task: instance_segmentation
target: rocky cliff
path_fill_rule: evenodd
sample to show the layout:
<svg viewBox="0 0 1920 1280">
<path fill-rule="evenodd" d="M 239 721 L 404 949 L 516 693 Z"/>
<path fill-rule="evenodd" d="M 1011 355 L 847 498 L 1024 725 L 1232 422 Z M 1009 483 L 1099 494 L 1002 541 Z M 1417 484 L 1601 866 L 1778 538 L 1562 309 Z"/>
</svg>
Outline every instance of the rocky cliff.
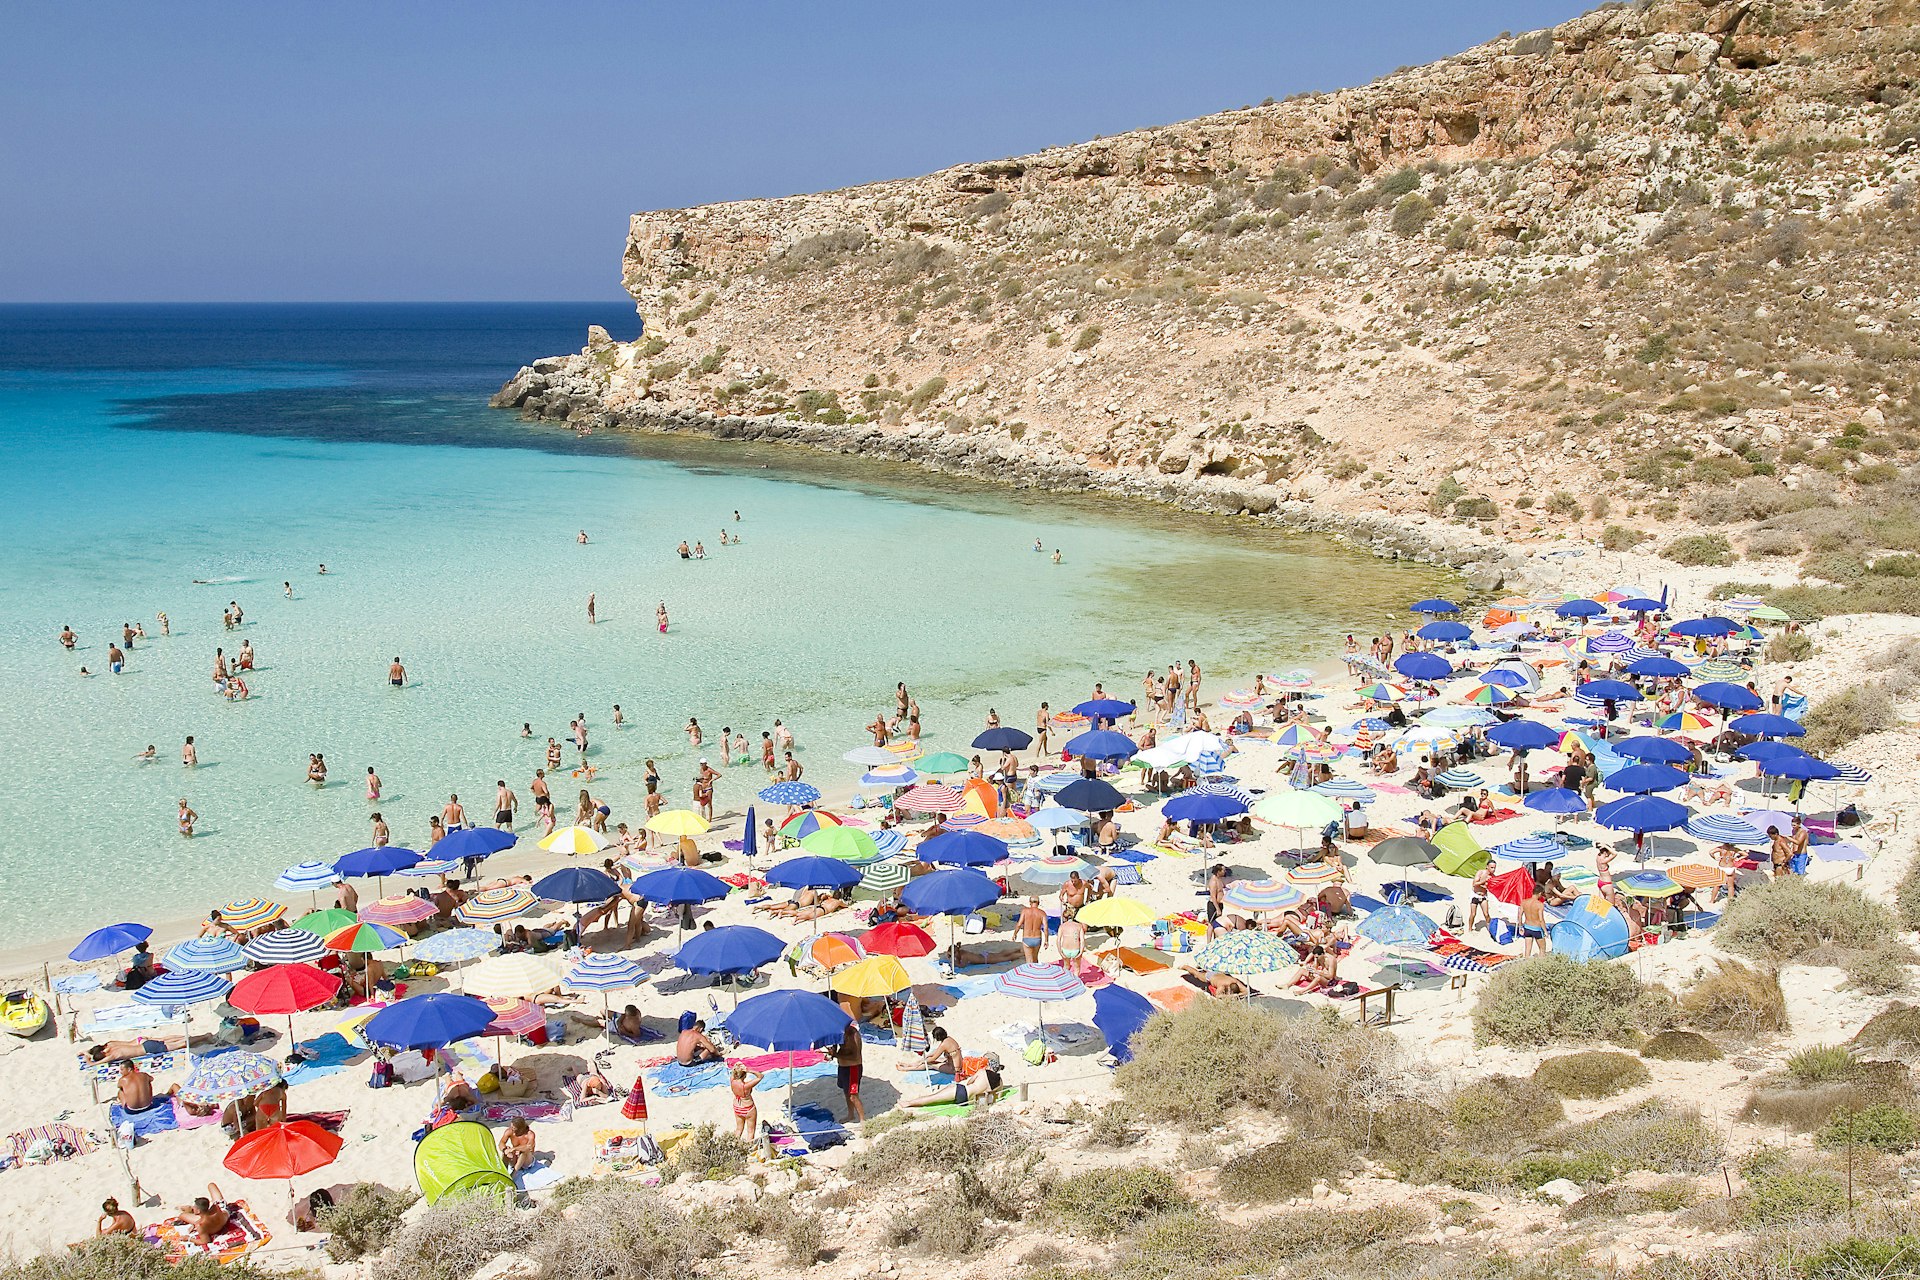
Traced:
<svg viewBox="0 0 1920 1280">
<path fill-rule="evenodd" d="M 1920 172 L 1920 0 L 1660 1 L 1603 7 L 1557 28 L 1508 37 L 1360 88 L 1294 98 L 1034 154 L 821 194 L 635 215 L 622 267 L 646 334 L 523 368 L 494 401 L 545 418 L 771 438 L 906 458 L 1025 484 L 1114 487 L 1202 506 L 1427 530 L 1442 542 L 1476 531 L 1509 539 L 1768 519 L 1783 551 L 1799 510 L 1875 504 L 1917 448 L 1914 179 Z"/>
</svg>

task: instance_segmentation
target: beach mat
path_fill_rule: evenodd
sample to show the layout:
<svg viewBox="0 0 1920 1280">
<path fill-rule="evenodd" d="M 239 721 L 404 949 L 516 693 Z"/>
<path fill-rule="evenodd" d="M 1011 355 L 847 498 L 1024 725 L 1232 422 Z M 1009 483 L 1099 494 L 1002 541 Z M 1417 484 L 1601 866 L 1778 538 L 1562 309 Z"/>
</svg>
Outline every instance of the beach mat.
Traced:
<svg viewBox="0 0 1920 1280">
<path fill-rule="evenodd" d="M 912 1109 L 922 1115 L 931 1116 L 966 1116 L 989 1101 L 1001 1100 L 1013 1093 L 1012 1088 L 1004 1086 L 987 1097 L 970 1099 L 967 1103 L 943 1103 Z"/>
<path fill-rule="evenodd" d="M 181 1127 L 179 1113 L 180 1105 L 174 1098 L 162 1097 L 149 1107 L 137 1113 L 130 1112 L 117 1101 L 109 1106 L 109 1121 L 116 1133 L 124 1123 L 132 1123 L 135 1139 L 150 1137 L 155 1134 L 174 1130 Z M 206 1119 L 218 1120 L 218 1112 Z M 199 1122 L 200 1117 L 189 1117 Z"/>
</svg>

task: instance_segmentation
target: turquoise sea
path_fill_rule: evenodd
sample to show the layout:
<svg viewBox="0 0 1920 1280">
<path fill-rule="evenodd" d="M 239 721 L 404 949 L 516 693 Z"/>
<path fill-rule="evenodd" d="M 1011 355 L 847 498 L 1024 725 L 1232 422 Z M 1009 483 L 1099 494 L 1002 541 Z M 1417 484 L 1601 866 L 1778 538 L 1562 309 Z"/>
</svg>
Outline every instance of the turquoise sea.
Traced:
<svg viewBox="0 0 1920 1280">
<path fill-rule="evenodd" d="M 364 769 L 378 768 L 396 843 L 415 844 L 451 791 L 483 822 L 497 777 L 526 792 L 547 738 L 587 713 L 597 794 L 637 823 L 643 758 L 658 759 L 670 805 L 686 804 L 694 754 L 680 730 L 690 716 L 755 738 L 779 716 L 796 731 L 809 779 L 826 786 L 853 780 L 840 758 L 904 679 L 922 704 L 928 747 L 964 750 L 989 707 L 1025 727 L 1042 697 L 1058 708 L 1086 698 L 1095 679 L 1130 697 L 1146 668 L 1197 658 L 1217 692 L 1257 668 L 1277 669 L 1327 657 L 1343 631 L 1376 628 L 1443 578 L 1243 522 L 1195 518 L 1113 500 L 1032 495 L 803 451 L 559 430 L 486 409 L 485 397 L 527 359 L 579 347 L 589 322 L 630 337 L 634 316 L 618 306 L 0 307 L 0 725 L 12 809 L 0 838 L 0 946 L 24 946 L 122 919 L 178 918 L 229 896 L 263 893 L 282 866 L 339 855 L 369 842 Z M 228 703 L 211 684 L 215 650 L 247 640 L 258 654 L 250 701 Z M 743 808 L 764 780 L 757 767 L 731 769 L 718 789 L 721 810 Z M 126 621 L 146 627 L 122 675 L 107 674 L 107 646 Z M 175 834 L 175 805 L 184 796 L 202 818 L 191 841 Z M 311 752 L 331 765 L 324 790 L 304 781 Z M 386 663 L 400 655 L 414 682 L 390 690 Z M 706 542 L 704 562 L 677 558 L 680 540 Z M 191 733 L 203 763 L 184 770 L 178 752 Z M 245 609 L 244 627 L 222 630 L 229 600 Z M 652 612 L 664 600 L 673 626 L 660 636 Z M 67 623 L 80 635 L 73 654 L 56 642 Z"/>
</svg>

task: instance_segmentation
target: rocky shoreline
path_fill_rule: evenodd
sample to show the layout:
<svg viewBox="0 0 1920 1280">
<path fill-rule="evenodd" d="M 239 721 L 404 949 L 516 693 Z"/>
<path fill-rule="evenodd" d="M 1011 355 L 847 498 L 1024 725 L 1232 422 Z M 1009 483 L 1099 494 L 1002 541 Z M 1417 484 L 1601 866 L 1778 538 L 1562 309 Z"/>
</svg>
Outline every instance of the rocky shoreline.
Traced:
<svg viewBox="0 0 1920 1280">
<path fill-rule="evenodd" d="M 950 432 L 933 423 L 887 427 L 874 423 L 806 423 L 781 415 L 743 416 L 721 415 L 646 399 L 620 403 L 607 396 L 595 354 L 606 340 L 596 333 L 583 354 L 540 358 L 522 368 L 489 399 L 490 407 L 513 410 L 530 419 L 567 425 L 798 446 L 831 453 L 881 459 L 1019 488 L 1055 492 L 1093 492 L 1144 499 L 1182 510 L 1266 520 L 1289 529 L 1336 538 L 1386 559 L 1443 565 L 1461 573 L 1470 589 L 1492 594 L 1527 577 L 1525 562 L 1502 546 L 1473 538 L 1471 529 L 1437 523 L 1431 527 L 1377 512 L 1344 512 L 1274 484 L 1251 484 L 1229 478 L 1099 466 L 1048 441 L 1031 445 L 999 435 Z"/>
</svg>

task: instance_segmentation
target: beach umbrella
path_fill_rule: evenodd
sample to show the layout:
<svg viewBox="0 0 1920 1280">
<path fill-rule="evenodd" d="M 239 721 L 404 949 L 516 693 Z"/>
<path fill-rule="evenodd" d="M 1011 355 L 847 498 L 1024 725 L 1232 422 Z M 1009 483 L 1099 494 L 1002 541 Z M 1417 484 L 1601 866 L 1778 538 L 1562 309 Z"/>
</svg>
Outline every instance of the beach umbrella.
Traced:
<svg viewBox="0 0 1920 1280">
<path fill-rule="evenodd" d="M 1118 809 L 1126 803 L 1126 796 L 1111 784 L 1099 779 L 1079 778 L 1064 787 L 1054 796 L 1055 803 L 1062 807 L 1087 813 L 1100 812 Z"/>
<path fill-rule="evenodd" d="M 178 944 L 167 951 L 161 959 L 169 970 L 194 970 L 212 973 L 227 973 L 246 968 L 250 961 L 240 946 L 229 938 L 217 935 L 197 938 Z"/>
<path fill-rule="evenodd" d="M 1587 812 L 1587 803 L 1579 792 L 1563 787 L 1554 787 L 1531 793 L 1522 800 L 1523 807 L 1536 812 L 1563 815 Z"/>
<path fill-rule="evenodd" d="M 1768 834 L 1747 819 L 1735 814 L 1710 813 L 1697 815 L 1686 822 L 1685 829 L 1699 839 L 1740 846 L 1760 846 L 1768 843 Z"/>
<path fill-rule="evenodd" d="M 890 861 L 878 861 L 863 868 L 859 888 L 883 896 L 893 893 L 911 880 L 912 872 L 906 864 Z"/>
<path fill-rule="evenodd" d="M 343 878 L 360 878 L 373 877 L 377 879 L 414 865 L 422 860 L 421 855 L 411 850 L 393 846 L 379 846 L 360 849 L 335 860 L 333 867 L 336 874 Z"/>
<path fill-rule="evenodd" d="M 1323 862 L 1314 862 L 1295 867 L 1287 872 L 1287 879 L 1290 884 L 1311 891 L 1316 891 L 1323 886 L 1337 882 L 1343 874 L 1341 870 L 1331 864 Z"/>
<path fill-rule="evenodd" d="M 826 932 L 796 945 L 794 954 L 799 954 L 801 946 L 814 963 L 829 971 L 866 959 L 865 949 L 853 935 L 843 932 Z"/>
<path fill-rule="evenodd" d="M 603 903 L 621 894 L 621 886 L 618 880 L 596 867 L 562 867 L 530 885 L 530 892 L 541 900 L 579 905 Z"/>
<path fill-rule="evenodd" d="M 1836 761 L 1828 761 L 1837 770 L 1833 781 L 1850 785 L 1863 786 L 1871 782 L 1874 777 L 1871 773 L 1860 766 Z"/>
<path fill-rule="evenodd" d="M 1039 1029 L 1043 1040 L 1045 1033 L 1043 1008 L 1046 1003 L 1070 999 L 1086 993 L 1087 987 L 1076 974 L 1061 965 L 1046 963 L 1025 963 L 995 976 L 994 985 L 996 993 L 1035 1001 L 1040 1008 Z"/>
<path fill-rule="evenodd" d="M 1484 683 L 1471 688 L 1463 697 L 1465 702 L 1478 706 L 1500 705 L 1513 701 L 1516 695 L 1508 689 L 1497 683 Z"/>
<path fill-rule="evenodd" d="M 325 956 L 325 947 L 319 936 L 303 930 L 283 928 L 259 936 L 243 945 L 242 949 L 253 963 L 266 966 L 303 963 L 317 960 Z"/>
<path fill-rule="evenodd" d="M 509 885 L 476 891 L 453 912 L 457 918 L 468 924 L 491 924 L 524 914 L 538 905 L 538 900 L 525 886 Z"/>
<path fill-rule="evenodd" d="M 132 1001 L 169 1010 L 180 1009 L 188 1025 L 188 1055 L 192 1059 L 190 1008 L 194 1005 L 223 999 L 231 988 L 231 983 L 219 974 L 189 969 L 178 969 L 159 974 L 132 993 Z"/>
<path fill-rule="evenodd" d="M 1562 737 L 1561 732 L 1535 721 L 1518 719 L 1488 728 L 1485 737 L 1496 745 L 1512 750 L 1531 750 L 1557 747 Z"/>
<path fill-rule="evenodd" d="M 1527 835 L 1497 845 L 1490 851 L 1496 856 L 1507 860 L 1528 863 L 1554 861 L 1566 855 L 1566 848 L 1553 839 L 1539 835 Z"/>
<path fill-rule="evenodd" d="M 1532 678 L 1509 665 L 1496 665 L 1484 671 L 1481 678 L 1484 684 L 1498 687 L 1512 691 L 1525 690 L 1537 687 L 1537 676 Z"/>
<path fill-rule="evenodd" d="M 1453 667 L 1444 658 L 1432 653 L 1416 651 L 1400 654 L 1394 659 L 1392 665 L 1394 670 L 1410 679 L 1431 682 L 1443 680 L 1453 674 Z"/>
<path fill-rule="evenodd" d="M 898 959 L 890 954 L 880 954 L 866 957 L 833 973 L 828 984 L 836 992 L 863 999 L 890 997 L 909 987 L 912 981 Z"/>
<path fill-rule="evenodd" d="M 261 1055 L 233 1050 L 201 1059 L 187 1080 L 180 1086 L 177 1096 L 193 1105 L 221 1105 L 254 1095 L 282 1080 L 280 1069 L 271 1059 Z"/>
<path fill-rule="evenodd" d="M 462 864 L 457 858 L 448 860 L 426 860 L 404 869 L 394 874 L 402 877 L 425 879 L 450 875 L 461 868 Z"/>
<path fill-rule="evenodd" d="M 1392 702 L 1404 699 L 1406 693 L 1396 686 L 1382 682 L 1376 682 L 1359 688 L 1356 695 L 1367 701 L 1380 702 Z"/>
<path fill-rule="evenodd" d="M 1496 724 L 1500 722 L 1498 716 L 1480 706 L 1435 706 L 1421 713 L 1419 718 L 1423 724 L 1441 725 L 1451 728 Z"/>
<path fill-rule="evenodd" d="M 467 994 L 485 999 L 502 999 L 523 998 L 551 991 L 561 985 L 563 975 L 558 966 L 545 958 L 528 953 L 517 953 L 490 957 L 464 973 L 463 988 Z"/>
<path fill-rule="evenodd" d="M 776 865 L 766 873 L 765 880 L 769 886 L 797 889 L 810 888 L 847 889 L 860 881 L 862 873 L 845 862 L 831 858 L 810 855 L 790 858 Z"/>
<path fill-rule="evenodd" d="M 1029 846 L 1040 843 L 1037 830 L 1025 820 L 1009 816 L 1003 816 L 986 821 L 974 830 L 979 834 L 1000 840 L 1010 847 Z M 876 844 L 884 855 L 898 850 L 889 850 L 881 840 L 881 835 L 876 835 Z M 906 840 L 896 831 L 881 833 L 898 837 L 903 848 Z"/>
<path fill-rule="evenodd" d="M 1680 891 L 1682 886 L 1662 870 L 1643 870 L 1616 877 L 1614 884 L 1617 891 L 1626 896 L 1646 898 L 1664 897 Z"/>
<path fill-rule="evenodd" d="M 1671 765 L 1656 763 L 1640 763 L 1621 768 L 1603 779 L 1602 785 L 1610 789 L 1626 793 L 1643 794 L 1672 790 L 1685 786 L 1689 780 L 1689 775 Z"/>
<path fill-rule="evenodd" d="M 1133 1060 L 1130 1042 L 1158 1009 L 1144 996 L 1115 984 L 1107 984 L 1095 990 L 1093 1022 L 1106 1040 L 1110 1053 L 1117 1064 Z"/>
<path fill-rule="evenodd" d="M 1572 599 L 1559 604 L 1554 611 L 1559 618 L 1585 618 L 1603 615 L 1607 612 L 1605 606 L 1591 599 Z"/>
<path fill-rule="evenodd" d="M 587 827 L 573 825 L 559 828 L 537 842 L 537 846 L 543 850 L 572 856 L 599 852 L 605 845 L 605 840 L 598 834 Z"/>
<path fill-rule="evenodd" d="M 1167 800 L 1162 806 L 1162 814 L 1171 821 L 1191 821 L 1201 823 L 1215 823 L 1247 812 L 1249 806 L 1245 801 L 1227 795 L 1182 793 Z"/>
<path fill-rule="evenodd" d="M 1732 718 L 1727 727 L 1735 732 L 1765 738 L 1800 737 L 1806 733 L 1805 728 L 1797 722 L 1783 716 L 1764 713 L 1749 713 Z"/>
<path fill-rule="evenodd" d="M 960 809 L 964 796 L 960 788 L 938 783 L 915 785 L 894 800 L 895 812 L 942 813 L 952 813 Z"/>
<path fill-rule="evenodd" d="M 1096 900 L 1080 908 L 1076 913 L 1076 919 L 1091 928 L 1120 928 L 1150 925 L 1158 917 L 1151 909 L 1134 899 L 1116 895 Z"/>
<path fill-rule="evenodd" d="M 1235 930 L 1221 935 L 1199 952 L 1192 961 L 1196 968 L 1242 978 L 1294 966 L 1299 963 L 1299 957 L 1292 947 L 1274 935 L 1261 930 Z"/>
<path fill-rule="evenodd" d="M 786 943 L 766 930 L 751 925 L 727 925 L 697 932 L 676 950 L 673 960 L 676 967 L 696 974 L 725 974 L 750 972 L 774 961 L 786 950 Z"/>
<path fill-rule="evenodd" d="M 405 945 L 408 940 L 406 936 L 388 927 L 375 924 L 355 923 L 336 930 L 322 937 L 323 944 L 328 950 L 341 952 L 370 953 L 398 948 Z"/>
<path fill-rule="evenodd" d="M 510 831 L 494 827 L 468 827 L 453 830 L 432 845 L 425 857 L 438 861 L 463 861 L 468 859 L 479 860 L 512 847 L 518 842 L 519 837 Z M 543 840 L 540 847 L 547 847 Z"/>
<path fill-rule="evenodd" d="M 1376 865 L 1407 867 L 1430 865 L 1443 855 L 1444 850 L 1430 841 L 1412 836 L 1395 836 L 1381 842 L 1369 850 L 1369 857 Z"/>
<path fill-rule="evenodd" d="M 1283 910 L 1305 902 L 1305 896 L 1292 885 L 1278 880 L 1240 881 L 1229 886 L 1224 895 L 1226 904 L 1256 913 Z"/>
<path fill-rule="evenodd" d="M 916 760 L 916 767 L 921 774 L 932 775 L 965 772 L 970 767 L 968 761 L 964 756 L 951 752 L 938 752 Z"/>
<path fill-rule="evenodd" d="M 115 956 L 133 949 L 151 937 L 152 927 L 124 921 L 97 929 L 87 935 L 69 953 L 69 960 L 86 961 Z"/>
<path fill-rule="evenodd" d="M 281 904 L 256 897 L 225 901 L 215 911 L 222 922 L 234 929 L 241 931 L 253 930 L 279 919 L 286 910 Z"/>
<path fill-rule="evenodd" d="M 1708 682 L 1695 687 L 1690 691 L 1693 697 L 1706 704 L 1727 711 L 1756 711 L 1763 705 L 1758 695 L 1741 685 L 1724 682 Z"/>
<path fill-rule="evenodd" d="M 796 842 L 818 831 L 842 825 L 842 820 L 824 811 L 804 810 L 788 817 L 777 829 L 777 834 L 787 840 Z"/>
<path fill-rule="evenodd" d="M 1724 617 L 1713 616 L 1679 621 L 1671 624 L 1666 629 L 1670 634 L 1687 637 L 1722 637 L 1729 636 L 1740 630 L 1740 625 Z"/>
<path fill-rule="evenodd" d="M 1441 642 L 1454 642 L 1468 639 L 1471 635 L 1471 628 L 1465 624 L 1455 621 L 1431 621 L 1420 626 L 1415 633 L 1420 639 Z"/>
<path fill-rule="evenodd" d="M 393 926 L 415 923 L 432 918 L 438 914 L 438 909 L 431 900 L 410 893 L 382 898 L 360 909 L 359 918 L 361 922 Z"/>
<path fill-rule="evenodd" d="M 1424 947 L 1440 926 L 1416 909 L 1403 905 L 1391 905 L 1373 911 L 1358 923 L 1356 930 L 1359 936 L 1383 946 L 1404 947 Z"/>
<path fill-rule="evenodd" d="M 1681 711 L 1668 714 L 1655 719 L 1654 728 L 1668 732 L 1697 732 L 1712 729 L 1712 722 L 1699 714 L 1687 711 Z"/>
<path fill-rule="evenodd" d="M 566 971 L 561 982 L 563 989 L 573 991 L 606 991 L 626 989 L 645 983 L 647 973 L 631 960 L 616 954 L 603 953 L 588 955 Z"/>
<path fill-rule="evenodd" d="M 821 797 L 821 793 L 815 785 L 795 780 L 779 781 L 757 792 L 758 799 L 765 803 L 797 807 L 808 805 L 817 802 Z"/>
<path fill-rule="evenodd" d="M 899 786 L 907 786 L 917 781 L 919 776 L 915 769 L 906 765 L 889 765 L 875 767 L 862 773 L 859 780 L 862 785 Z"/>
<path fill-rule="evenodd" d="M 1089 820 L 1087 814 L 1057 806 L 1046 806 L 1028 815 L 1027 820 L 1037 831 L 1046 832 L 1077 829 L 1086 826 Z"/>
<path fill-rule="evenodd" d="M 283 1180 L 287 1181 L 290 1204 L 294 1198 L 293 1179 L 331 1164 L 344 1144 L 344 1139 L 309 1120 L 279 1122 L 254 1131 L 236 1140 L 223 1159 L 223 1166 L 237 1175 L 252 1180 Z"/>
<path fill-rule="evenodd" d="M 540 1006 L 524 998 L 505 998 L 489 997 L 484 1000 L 494 1016 L 482 1033 L 498 1040 L 504 1037 L 521 1037 L 543 1028 L 546 1024 L 546 1015 Z M 499 1053 L 499 1046 L 496 1042 L 496 1057 Z"/>
<path fill-rule="evenodd" d="M 307 891 L 312 893 L 339 883 L 342 879 L 331 864 L 314 861 L 305 861 L 286 868 L 274 881 L 274 888 L 287 892 Z"/>
<path fill-rule="evenodd" d="M 1009 880 L 1009 887 L 1022 894 L 1050 891 L 1067 882 L 1075 872 L 1086 873 L 1090 868 L 1089 862 L 1074 854 L 1066 854 L 1041 858 L 1021 863 Z"/>
<path fill-rule="evenodd" d="M 1138 745 L 1129 736 L 1114 731 L 1101 729 L 1085 732 L 1068 739 L 1062 749 L 1066 755 L 1101 760 L 1123 760 L 1132 758 L 1139 750 Z"/>
<path fill-rule="evenodd" d="M 726 882 L 704 870 L 674 866 L 670 866 L 642 875 L 631 884 L 632 895 L 650 903 L 672 905 L 708 902 L 724 898 L 732 888 Z"/>
<path fill-rule="evenodd" d="M 1476 771 L 1460 767 L 1456 767 L 1440 772 L 1435 779 L 1443 786 L 1454 789 L 1468 789 L 1486 785 L 1484 777 Z"/>
<path fill-rule="evenodd" d="M 649 831 L 676 837 L 690 837 L 703 834 L 709 830 L 711 825 L 707 820 L 691 810 L 683 809 L 665 810 L 644 824 Z"/>
<path fill-rule="evenodd" d="M 862 746 L 844 753 L 841 758 L 845 762 L 861 765 L 885 765 L 902 763 L 899 754 L 881 746 Z"/>
<path fill-rule="evenodd" d="M 1410 612 L 1429 614 L 1456 614 L 1460 612 L 1460 607 L 1452 602 L 1441 598 L 1430 598 L 1414 602 L 1410 607 Z"/>
<path fill-rule="evenodd" d="M 802 849 L 811 854 L 852 863 L 871 862 L 880 856 L 873 837 L 863 830 L 843 825 L 823 828 L 805 836 L 799 842 Z"/>
<path fill-rule="evenodd" d="M 1270 737 L 1270 741 L 1284 747 L 1296 747 L 1310 744 L 1320 741 L 1314 731 L 1306 725 L 1291 724 L 1276 730 Z"/>
<path fill-rule="evenodd" d="M 1324 796 L 1301 790 L 1280 790 L 1265 797 L 1253 806 L 1253 815 L 1275 825 L 1300 830 L 1318 830 L 1341 819 L 1344 811 L 1336 802 Z"/>
<path fill-rule="evenodd" d="M 1640 701 L 1641 697 L 1639 690 L 1633 685 L 1623 681 L 1607 679 L 1599 679 L 1585 682 L 1577 686 L 1574 691 L 1576 697 L 1594 703 L 1607 701 L 1624 702 Z"/>
<path fill-rule="evenodd" d="M 485 1001 L 470 995 L 447 993 L 432 993 L 407 997 L 378 1011 L 361 1029 L 366 1042 L 398 1049 L 423 1048 L 442 1048 L 453 1042 L 482 1034 L 493 1021 L 494 1013 Z"/>
<path fill-rule="evenodd" d="M 916 925 L 905 922 L 891 922 L 868 929 L 858 937 L 862 947 L 871 955 L 885 955 L 908 958 L 930 955 L 935 949 L 936 945 L 931 935 Z"/>
<path fill-rule="evenodd" d="M 1670 739 L 1642 735 L 1623 739 L 1613 743 L 1613 749 L 1619 754 L 1635 760 L 1650 763 L 1679 764 L 1692 760 L 1693 752 L 1686 746 Z"/>
<path fill-rule="evenodd" d="M 1801 748 L 1781 741 L 1763 739 L 1736 749 L 1734 754 L 1743 759 L 1751 761 L 1761 761 L 1805 755 L 1805 751 Z"/>
<path fill-rule="evenodd" d="M 922 915 L 965 915 L 997 901 L 1000 896 L 999 885 L 979 872 L 969 868 L 951 868 L 916 877 L 901 890 L 901 903 L 909 910 Z"/>
<path fill-rule="evenodd" d="M 294 1043 L 292 1014 L 319 1008 L 336 998 L 341 986 L 341 979 L 333 974 L 306 963 L 284 963 L 269 967 L 248 975 L 235 984 L 227 996 L 227 1003 L 241 1011 L 259 1016 L 282 1014 L 288 1017 L 288 1046 Z"/>
<path fill-rule="evenodd" d="M 1013 752 L 1024 750 L 1031 746 L 1033 739 L 1030 734 L 1010 726 L 997 726 L 983 731 L 972 740 L 971 745 L 976 750 L 1006 751 Z"/>
<path fill-rule="evenodd" d="M 1615 655 L 1625 653 L 1634 648 L 1634 642 L 1630 637 L 1616 630 L 1609 630 L 1587 640 L 1585 646 L 1587 653 L 1597 655 Z"/>
<path fill-rule="evenodd" d="M 1702 681 L 1737 681 L 1746 674 L 1745 668 L 1738 663 L 1723 656 L 1709 659 L 1696 665 L 1691 672 L 1692 678 Z"/>
<path fill-rule="evenodd" d="M 502 944 L 502 938 L 490 930 L 478 928 L 455 928 L 436 933 L 415 944 L 411 953 L 414 959 L 436 964 L 451 965 L 473 960 L 498 950 Z"/>
<path fill-rule="evenodd" d="M 755 806 L 749 803 L 745 814 L 742 837 L 740 843 L 740 850 L 750 865 L 758 856 L 760 835 L 756 820 Z"/>
<path fill-rule="evenodd" d="M 923 841 L 915 853 L 920 860 L 931 864 L 964 867 L 989 866 L 1008 859 L 1011 853 L 1005 842 L 976 830 L 948 830 Z"/>
<path fill-rule="evenodd" d="M 1804 781 L 1834 780 L 1838 777 L 1839 771 L 1835 766 L 1811 756 L 1802 754 L 1760 760 L 1758 770 L 1762 775 Z"/>
<path fill-rule="evenodd" d="M 1690 669 L 1684 664 L 1663 655 L 1655 655 L 1636 659 L 1628 663 L 1624 669 L 1630 675 L 1649 678 L 1678 678 L 1690 675 Z"/>
<path fill-rule="evenodd" d="M 754 995 L 741 1002 L 724 1019 L 725 1028 L 738 1042 L 775 1052 L 792 1053 L 840 1044 L 852 1020 L 836 1002 L 813 992 L 785 989 Z M 793 1076 L 790 1057 L 788 1089 L 790 1106 Z"/>
<path fill-rule="evenodd" d="M 1650 831 L 1670 830 L 1684 825 L 1689 815 L 1684 806 L 1657 796 L 1637 794 L 1602 803 L 1594 812 L 1594 820 L 1602 826 L 1611 829 L 1632 831 L 1638 836 Z"/>
<path fill-rule="evenodd" d="M 358 918 L 354 912 L 338 907 L 315 911 L 301 917 L 291 925 L 292 929 L 313 933 L 322 937 L 337 930 L 358 923 Z"/>
<path fill-rule="evenodd" d="M 1374 803 L 1377 799 L 1377 793 L 1358 780 L 1347 778 L 1336 778 L 1327 782 L 1316 785 L 1310 789 L 1315 792 L 1339 800 L 1350 800 L 1362 805 Z"/>
<path fill-rule="evenodd" d="M 1131 715 L 1136 711 L 1136 703 L 1110 698 L 1094 698 L 1071 707 L 1072 713 L 1094 720 L 1102 719 L 1114 720 Z"/>
</svg>

